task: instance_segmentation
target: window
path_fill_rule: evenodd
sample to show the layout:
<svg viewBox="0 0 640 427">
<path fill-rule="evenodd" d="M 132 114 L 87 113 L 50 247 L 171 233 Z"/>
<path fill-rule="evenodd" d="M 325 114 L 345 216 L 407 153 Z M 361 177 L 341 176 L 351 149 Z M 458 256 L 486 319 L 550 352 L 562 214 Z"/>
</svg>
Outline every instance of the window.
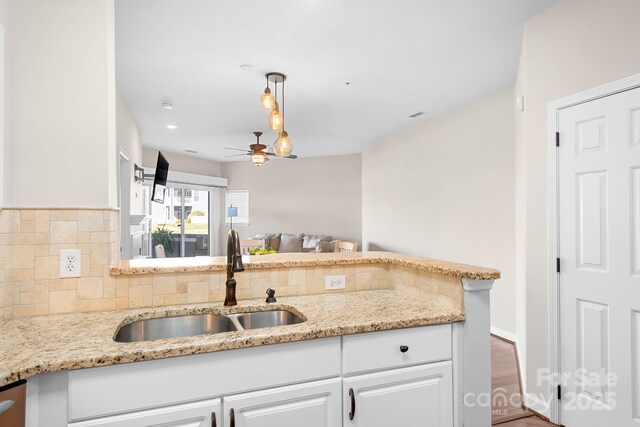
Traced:
<svg viewBox="0 0 640 427">
<path fill-rule="evenodd" d="M 231 206 L 238 208 L 238 216 L 233 218 L 233 223 L 239 225 L 249 225 L 249 190 L 228 190 L 225 197 L 225 224 L 230 224 L 230 218 L 226 216 L 227 208 Z"/>
</svg>

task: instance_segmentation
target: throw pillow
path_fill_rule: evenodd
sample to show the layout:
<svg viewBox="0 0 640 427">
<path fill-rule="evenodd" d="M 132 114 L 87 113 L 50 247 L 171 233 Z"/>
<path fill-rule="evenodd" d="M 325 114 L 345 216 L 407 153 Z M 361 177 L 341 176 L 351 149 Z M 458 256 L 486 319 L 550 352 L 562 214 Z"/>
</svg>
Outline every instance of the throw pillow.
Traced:
<svg viewBox="0 0 640 427">
<path fill-rule="evenodd" d="M 276 234 L 272 233 L 260 233 L 255 235 L 254 239 L 265 240 L 265 248 L 267 249 L 272 248 L 277 251 L 279 251 L 281 234 L 279 233 Z"/>
<path fill-rule="evenodd" d="M 334 252 L 335 248 L 335 241 L 331 241 L 329 242 L 320 242 L 316 248 L 316 252 L 319 253 L 323 253 Z"/>
<path fill-rule="evenodd" d="M 303 248 L 308 248 L 315 249 L 321 241 L 322 242 L 327 242 L 331 241 L 331 236 L 321 235 L 305 235 L 304 237 L 303 244 Z"/>
<path fill-rule="evenodd" d="M 304 234 L 296 234 L 282 233 L 280 237 L 280 241 L 279 252 L 283 253 L 287 253 L 302 252 L 302 245 Z"/>
</svg>

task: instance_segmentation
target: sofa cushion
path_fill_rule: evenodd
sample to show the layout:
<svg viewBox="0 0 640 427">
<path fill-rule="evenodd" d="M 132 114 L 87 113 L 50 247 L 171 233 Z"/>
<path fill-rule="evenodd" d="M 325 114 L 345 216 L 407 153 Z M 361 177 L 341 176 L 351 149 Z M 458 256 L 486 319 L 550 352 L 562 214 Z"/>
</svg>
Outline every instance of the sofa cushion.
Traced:
<svg viewBox="0 0 640 427">
<path fill-rule="evenodd" d="M 321 253 L 334 252 L 336 243 L 335 239 L 334 241 L 330 241 L 328 242 L 326 241 L 320 242 L 316 248 L 316 253 Z"/>
<path fill-rule="evenodd" d="M 278 252 L 285 253 L 289 253 L 302 252 L 302 246 L 304 234 L 296 234 L 282 233 L 280 239 L 280 244 Z"/>
<path fill-rule="evenodd" d="M 267 249 L 272 248 L 277 251 L 279 251 L 281 239 L 281 233 L 259 233 L 253 238 L 256 239 L 265 240 L 265 248 Z"/>
<path fill-rule="evenodd" d="M 326 242 L 331 241 L 332 237 L 331 236 L 323 235 L 305 235 L 303 241 L 303 248 L 315 249 L 321 241 L 322 242 Z"/>
</svg>

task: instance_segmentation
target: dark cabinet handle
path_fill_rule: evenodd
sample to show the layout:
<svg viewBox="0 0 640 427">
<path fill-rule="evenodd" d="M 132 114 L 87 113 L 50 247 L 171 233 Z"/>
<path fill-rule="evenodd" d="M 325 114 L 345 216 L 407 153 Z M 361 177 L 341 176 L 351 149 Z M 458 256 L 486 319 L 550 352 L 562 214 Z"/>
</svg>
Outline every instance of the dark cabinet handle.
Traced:
<svg viewBox="0 0 640 427">
<path fill-rule="evenodd" d="M 235 427 L 235 416 L 233 407 L 230 411 L 230 427 Z"/>
<path fill-rule="evenodd" d="M 217 427 L 216 414 L 215 412 L 212 412 L 211 417 L 211 427 Z"/>
<path fill-rule="evenodd" d="M 406 353 L 409 349 L 409 347 L 405 345 L 401 345 L 400 347 L 400 351 L 403 353 Z"/>
<path fill-rule="evenodd" d="M 352 388 L 349 389 L 349 394 L 351 406 L 351 409 L 349 413 L 349 419 L 351 422 L 354 418 L 356 409 L 356 405 L 354 392 Z"/>
</svg>

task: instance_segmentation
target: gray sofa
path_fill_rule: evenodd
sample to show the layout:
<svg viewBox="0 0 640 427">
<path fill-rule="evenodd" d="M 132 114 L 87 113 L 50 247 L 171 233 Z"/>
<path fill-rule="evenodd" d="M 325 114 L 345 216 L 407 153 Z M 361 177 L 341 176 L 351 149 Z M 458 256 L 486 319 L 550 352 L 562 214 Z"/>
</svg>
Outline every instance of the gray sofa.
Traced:
<svg viewBox="0 0 640 427">
<path fill-rule="evenodd" d="M 265 240 L 265 248 L 272 248 L 280 253 L 313 252 L 333 252 L 335 245 L 335 241 L 331 236 L 323 235 L 306 235 L 301 233 L 297 234 L 283 233 L 261 233 L 255 235 L 254 239 Z"/>
</svg>

